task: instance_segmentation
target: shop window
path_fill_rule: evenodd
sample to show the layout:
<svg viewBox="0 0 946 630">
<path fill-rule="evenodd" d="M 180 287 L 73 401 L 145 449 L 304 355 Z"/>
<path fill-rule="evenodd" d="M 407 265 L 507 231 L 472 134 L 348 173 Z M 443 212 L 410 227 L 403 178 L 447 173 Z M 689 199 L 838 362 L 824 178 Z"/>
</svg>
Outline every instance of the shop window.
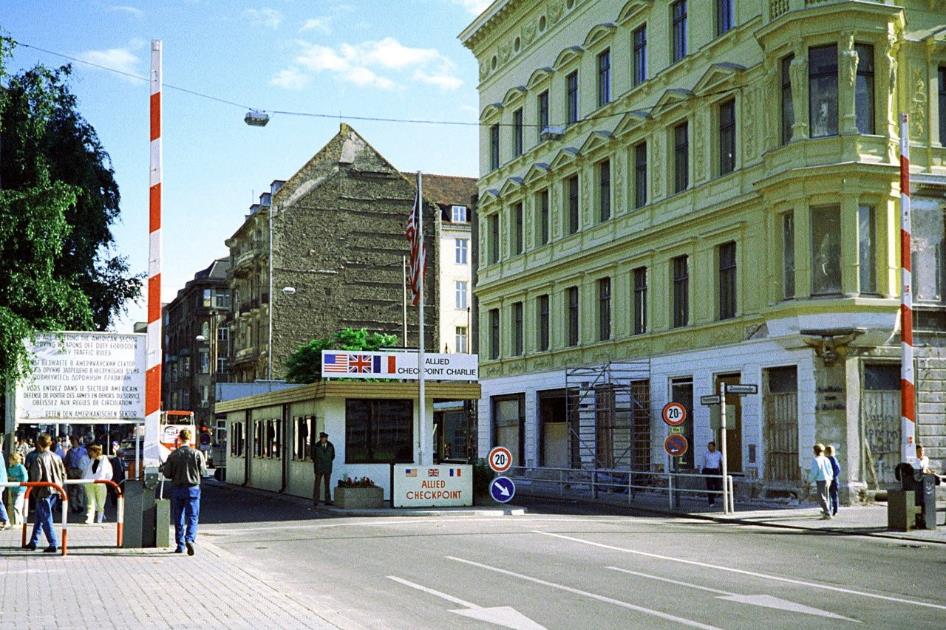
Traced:
<svg viewBox="0 0 946 630">
<path fill-rule="evenodd" d="M 493 427 L 492 442 L 494 446 L 504 446 L 510 450 L 514 466 L 523 466 L 525 463 L 523 459 L 524 453 L 525 398 L 523 393 L 510 396 L 492 397 Z"/>
<path fill-rule="evenodd" d="M 693 420 L 694 416 L 693 411 L 693 384 L 692 377 L 683 377 L 671 379 L 671 400 L 680 403 L 686 408 L 687 414 L 687 418 L 681 428 L 683 433 L 691 447 L 682 457 L 678 458 L 677 463 L 680 468 L 687 469 L 693 468 L 695 464 L 694 459 L 694 455 L 697 450 L 694 440 Z"/>
<path fill-rule="evenodd" d="M 378 400 L 346 399 L 345 463 L 349 464 L 362 463 L 409 463 L 413 461 L 413 402 L 409 400 Z"/>
<path fill-rule="evenodd" d="M 835 295 L 841 293 L 841 233 L 840 212 L 837 206 L 811 208 L 812 238 L 812 295 Z"/>
</svg>

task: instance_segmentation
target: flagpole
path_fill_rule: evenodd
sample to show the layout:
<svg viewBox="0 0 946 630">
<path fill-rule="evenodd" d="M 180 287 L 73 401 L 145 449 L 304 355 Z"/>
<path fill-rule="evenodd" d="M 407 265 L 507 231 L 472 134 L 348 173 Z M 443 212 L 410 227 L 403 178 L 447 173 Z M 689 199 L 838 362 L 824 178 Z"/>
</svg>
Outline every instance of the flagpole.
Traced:
<svg viewBox="0 0 946 630">
<path fill-rule="evenodd" d="M 428 457 L 426 423 L 425 374 L 424 319 L 424 275 L 425 266 L 423 221 L 422 217 L 423 211 L 423 194 L 422 173 L 418 170 L 417 175 L 418 200 L 417 217 L 417 227 L 420 246 L 420 256 L 418 276 L 419 309 L 418 364 L 419 403 L 418 413 L 420 442 L 419 457 L 419 463 L 424 466 L 433 462 Z"/>
<path fill-rule="evenodd" d="M 408 347 L 407 334 L 408 336 L 407 311 L 407 295 L 408 273 L 406 257 L 402 256 L 402 311 L 403 335 L 400 346 L 404 347 Z"/>
</svg>

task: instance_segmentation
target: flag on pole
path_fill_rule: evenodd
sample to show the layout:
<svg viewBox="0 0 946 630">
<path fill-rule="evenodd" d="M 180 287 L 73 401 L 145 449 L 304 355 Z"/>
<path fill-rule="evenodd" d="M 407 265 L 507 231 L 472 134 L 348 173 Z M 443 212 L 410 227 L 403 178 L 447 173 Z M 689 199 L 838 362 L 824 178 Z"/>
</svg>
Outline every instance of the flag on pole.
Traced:
<svg viewBox="0 0 946 630">
<path fill-rule="evenodd" d="M 422 204 L 419 180 L 418 182 L 414 203 L 408 221 L 405 235 L 410 244 L 409 273 L 409 281 L 412 293 L 412 305 L 417 306 L 421 298 L 421 275 L 426 271 L 426 255 L 423 236 L 419 228 L 420 220 L 418 214 L 421 210 Z M 418 172 L 418 181 L 420 174 Z"/>
</svg>

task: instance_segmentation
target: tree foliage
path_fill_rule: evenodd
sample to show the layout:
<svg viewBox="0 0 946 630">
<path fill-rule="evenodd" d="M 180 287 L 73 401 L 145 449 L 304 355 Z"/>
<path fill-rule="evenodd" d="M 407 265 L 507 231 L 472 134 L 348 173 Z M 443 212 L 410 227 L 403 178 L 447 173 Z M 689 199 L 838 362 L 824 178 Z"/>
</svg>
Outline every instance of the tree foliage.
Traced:
<svg viewBox="0 0 946 630">
<path fill-rule="evenodd" d="M 359 329 L 346 328 L 327 338 L 316 338 L 298 347 L 288 358 L 286 362 L 286 380 L 292 383 L 310 383 L 321 379 L 321 354 L 323 350 L 332 349 L 355 351 L 375 351 L 385 348 L 395 347 L 399 344 L 397 336 L 378 332 L 368 332 L 365 328 Z"/>
</svg>

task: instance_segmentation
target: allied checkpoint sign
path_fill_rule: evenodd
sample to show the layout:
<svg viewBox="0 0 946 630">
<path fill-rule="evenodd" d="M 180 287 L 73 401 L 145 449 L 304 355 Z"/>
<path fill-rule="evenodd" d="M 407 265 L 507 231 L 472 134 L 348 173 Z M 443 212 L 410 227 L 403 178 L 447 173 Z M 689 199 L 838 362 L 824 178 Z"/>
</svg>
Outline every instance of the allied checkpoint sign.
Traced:
<svg viewBox="0 0 946 630">
<path fill-rule="evenodd" d="M 394 469 L 394 479 L 392 493 L 392 507 L 432 507 L 473 506 L 473 477 L 472 466 L 452 464 L 421 466 L 414 464 L 395 464 Z"/>
<path fill-rule="evenodd" d="M 418 380 L 418 352 L 386 352 L 322 350 L 322 377 L 326 379 L 361 379 L 365 378 L 395 380 Z M 458 381 L 478 381 L 478 355 L 471 354 L 425 353 L 425 380 Z"/>
<path fill-rule="evenodd" d="M 33 358 L 33 373 L 17 382 L 14 395 L 13 414 L 15 424 L 43 424 L 64 423 L 104 424 L 143 423 L 145 416 L 145 334 L 132 334 L 89 332 L 38 333 L 35 342 L 26 341 L 26 348 Z"/>
</svg>

